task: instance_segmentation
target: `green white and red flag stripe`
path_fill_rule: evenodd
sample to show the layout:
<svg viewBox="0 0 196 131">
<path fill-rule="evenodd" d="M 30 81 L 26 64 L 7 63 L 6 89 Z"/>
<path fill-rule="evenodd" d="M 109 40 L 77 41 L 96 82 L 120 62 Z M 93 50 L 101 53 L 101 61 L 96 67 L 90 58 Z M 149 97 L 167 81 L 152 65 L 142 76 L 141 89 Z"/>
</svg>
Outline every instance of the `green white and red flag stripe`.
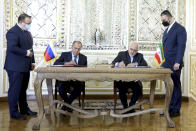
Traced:
<svg viewBox="0 0 196 131">
<path fill-rule="evenodd" d="M 163 63 L 164 63 L 165 60 L 164 55 L 163 49 L 163 45 L 164 44 L 160 43 L 157 48 L 157 50 L 154 56 L 154 58 L 156 62 L 159 66 Z"/>
</svg>

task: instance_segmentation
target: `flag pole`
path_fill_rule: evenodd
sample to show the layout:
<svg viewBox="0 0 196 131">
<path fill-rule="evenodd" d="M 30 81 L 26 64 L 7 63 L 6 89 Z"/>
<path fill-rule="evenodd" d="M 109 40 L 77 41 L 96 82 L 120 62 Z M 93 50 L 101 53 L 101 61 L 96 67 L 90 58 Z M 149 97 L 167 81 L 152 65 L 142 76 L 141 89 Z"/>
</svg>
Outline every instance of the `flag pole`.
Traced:
<svg viewBox="0 0 196 131">
<path fill-rule="evenodd" d="M 44 60 L 43 60 L 34 68 L 36 69 L 41 66 L 44 62 Z"/>
<path fill-rule="evenodd" d="M 41 66 L 44 62 L 49 62 L 49 66 L 53 66 L 51 65 L 51 61 L 49 61 L 55 58 L 56 58 L 57 54 L 56 56 L 56 50 L 54 48 L 54 44 L 53 40 L 51 44 L 50 42 L 46 48 L 45 52 L 44 53 L 44 59 L 42 59 L 42 61 L 34 68 L 36 69 Z"/>
</svg>

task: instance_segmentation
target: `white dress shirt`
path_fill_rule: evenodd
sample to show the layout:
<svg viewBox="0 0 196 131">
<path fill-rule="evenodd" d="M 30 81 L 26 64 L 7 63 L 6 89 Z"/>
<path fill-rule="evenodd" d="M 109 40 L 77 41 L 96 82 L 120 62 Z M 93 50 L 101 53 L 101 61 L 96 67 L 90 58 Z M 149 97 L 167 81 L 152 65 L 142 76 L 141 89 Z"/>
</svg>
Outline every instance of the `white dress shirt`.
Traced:
<svg viewBox="0 0 196 131">
<path fill-rule="evenodd" d="M 169 26 L 167 32 L 167 34 L 172 27 L 176 21 L 174 20 L 172 24 L 170 25 Z"/>
</svg>

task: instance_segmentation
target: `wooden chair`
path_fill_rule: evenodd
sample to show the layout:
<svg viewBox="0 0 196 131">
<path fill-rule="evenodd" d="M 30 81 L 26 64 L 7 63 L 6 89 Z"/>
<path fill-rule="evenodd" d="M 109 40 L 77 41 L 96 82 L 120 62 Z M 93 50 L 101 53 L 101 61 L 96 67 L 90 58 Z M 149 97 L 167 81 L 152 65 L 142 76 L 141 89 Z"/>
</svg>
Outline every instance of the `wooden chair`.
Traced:
<svg viewBox="0 0 196 131">
<path fill-rule="evenodd" d="M 58 100 L 58 80 L 56 80 L 55 85 L 55 92 L 54 96 L 55 100 Z M 81 91 L 82 93 L 82 109 L 84 109 L 84 105 L 85 93 L 85 87 L 81 89 L 83 90 Z M 68 94 L 71 94 L 72 90 L 73 92 L 73 87 L 70 87 L 69 91 L 68 89 Z M 81 100 L 81 94 L 78 98 L 80 108 L 81 107 L 81 103 L 80 98 Z M 57 105 L 56 104 L 56 106 L 57 106 Z"/>
</svg>

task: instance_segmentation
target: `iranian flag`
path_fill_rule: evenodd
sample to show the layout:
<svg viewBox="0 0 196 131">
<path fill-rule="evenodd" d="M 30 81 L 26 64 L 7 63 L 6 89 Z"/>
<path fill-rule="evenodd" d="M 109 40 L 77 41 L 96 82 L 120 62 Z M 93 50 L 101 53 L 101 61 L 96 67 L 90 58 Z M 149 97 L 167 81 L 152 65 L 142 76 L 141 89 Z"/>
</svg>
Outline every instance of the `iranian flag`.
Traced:
<svg viewBox="0 0 196 131">
<path fill-rule="evenodd" d="M 160 43 L 157 48 L 157 50 L 154 56 L 156 63 L 160 66 L 165 60 L 164 56 L 163 47 L 162 43 Z"/>
</svg>

